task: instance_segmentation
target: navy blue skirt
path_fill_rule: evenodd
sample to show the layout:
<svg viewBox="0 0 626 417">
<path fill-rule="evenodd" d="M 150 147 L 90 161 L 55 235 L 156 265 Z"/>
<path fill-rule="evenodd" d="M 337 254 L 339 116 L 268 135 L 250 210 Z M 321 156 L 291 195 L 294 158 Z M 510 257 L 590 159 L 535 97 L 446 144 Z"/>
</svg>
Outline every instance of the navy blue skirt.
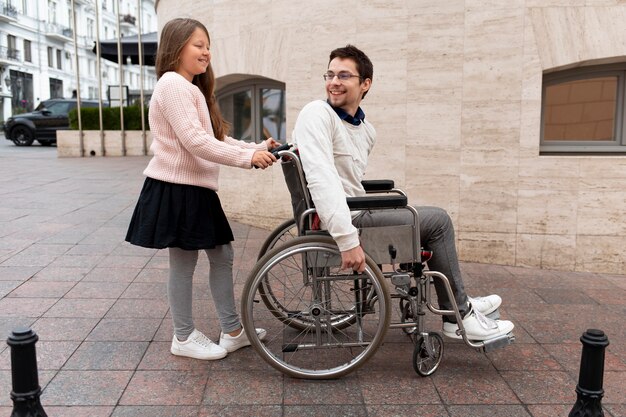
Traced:
<svg viewBox="0 0 626 417">
<path fill-rule="evenodd" d="M 161 249 L 169 247 L 174 247 L 187 250 L 211 249 L 218 245 L 226 244 L 234 240 L 233 234 L 216 192 L 210 189 L 198 186 L 170 183 L 147 177 L 145 181 L 132 217 L 126 237 L 126 242 L 143 247 Z"/>
</svg>

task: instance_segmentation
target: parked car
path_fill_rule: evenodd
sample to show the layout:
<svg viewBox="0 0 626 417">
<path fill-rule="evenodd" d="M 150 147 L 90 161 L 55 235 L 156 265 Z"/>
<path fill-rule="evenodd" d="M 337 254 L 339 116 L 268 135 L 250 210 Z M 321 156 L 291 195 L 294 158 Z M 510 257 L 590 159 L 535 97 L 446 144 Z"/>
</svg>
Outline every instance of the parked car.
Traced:
<svg viewBox="0 0 626 417">
<path fill-rule="evenodd" d="M 69 126 L 68 112 L 76 107 L 77 103 L 76 99 L 55 98 L 42 101 L 33 112 L 19 114 L 11 117 L 6 120 L 3 127 L 5 138 L 12 141 L 18 146 L 30 146 L 36 140 L 42 145 L 48 146 L 52 144 L 56 143 L 56 130 L 67 130 Z M 98 101 L 81 100 L 81 107 L 98 107 Z"/>
</svg>

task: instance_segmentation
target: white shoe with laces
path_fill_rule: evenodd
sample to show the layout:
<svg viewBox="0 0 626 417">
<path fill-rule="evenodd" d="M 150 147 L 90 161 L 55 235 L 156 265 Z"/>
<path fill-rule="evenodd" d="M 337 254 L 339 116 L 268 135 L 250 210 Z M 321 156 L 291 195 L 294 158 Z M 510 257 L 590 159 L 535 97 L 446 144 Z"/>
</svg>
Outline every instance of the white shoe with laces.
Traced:
<svg viewBox="0 0 626 417">
<path fill-rule="evenodd" d="M 493 320 L 485 316 L 481 313 L 472 309 L 463 319 L 462 323 L 466 333 L 467 339 L 475 341 L 485 341 L 506 335 L 513 330 L 514 325 L 511 321 L 505 320 Z M 443 332 L 445 336 L 456 339 L 463 338 L 455 332 L 459 329 L 457 323 L 452 323 L 444 322 L 443 327 Z"/>
<path fill-rule="evenodd" d="M 219 345 L 225 349 L 229 353 L 233 352 L 239 349 L 250 345 L 250 342 L 248 338 L 244 328 L 242 327 L 241 331 L 238 336 L 231 336 L 222 332 L 220 338 Z M 267 334 L 266 330 L 258 328 L 257 327 L 256 332 L 260 340 L 263 341 Z"/>
<path fill-rule="evenodd" d="M 196 329 L 194 330 L 185 341 L 181 342 L 174 334 L 171 347 L 171 352 L 173 355 L 187 357 L 204 360 L 215 360 L 225 358 L 228 352 L 222 347 L 216 344 L 201 332 Z"/>
<path fill-rule="evenodd" d="M 489 296 L 481 297 L 469 297 L 468 295 L 468 300 L 472 306 L 475 311 L 477 311 L 486 316 L 492 313 L 499 308 L 502 302 L 502 298 L 499 296 L 494 294 Z"/>
</svg>

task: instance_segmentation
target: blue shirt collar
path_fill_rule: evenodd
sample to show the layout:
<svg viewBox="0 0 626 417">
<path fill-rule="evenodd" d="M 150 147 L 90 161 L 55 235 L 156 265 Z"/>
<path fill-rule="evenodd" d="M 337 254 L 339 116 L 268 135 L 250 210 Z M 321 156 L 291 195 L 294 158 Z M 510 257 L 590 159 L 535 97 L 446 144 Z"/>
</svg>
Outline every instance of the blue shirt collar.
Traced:
<svg viewBox="0 0 626 417">
<path fill-rule="evenodd" d="M 358 107 L 356 114 L 353 116 L 349 114 L 342 109 L 331 105 L 331 106 L 338 116 L 341 119 L 355 126 L 359 126 L 365 118 L 365 115 L 362 109 Z M 327 103 L 330 104 L 327 99 Z"/>
</svg>

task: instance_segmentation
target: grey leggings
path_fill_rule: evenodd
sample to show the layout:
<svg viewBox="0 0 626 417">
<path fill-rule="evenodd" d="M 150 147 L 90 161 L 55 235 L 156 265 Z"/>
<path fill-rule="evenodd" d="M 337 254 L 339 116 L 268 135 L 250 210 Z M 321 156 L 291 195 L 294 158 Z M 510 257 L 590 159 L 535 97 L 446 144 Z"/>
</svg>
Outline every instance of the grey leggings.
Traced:
<svg viewBox="0 0 626 417">
<path fill-rule="evenodd" d="M 192 333 L 195 328 L 192 315 L 193 287 L 193 276 L 198 258 L 198 250 L 185 250 L 177 248 L 169 248 L 170 267 L 168 287 L 167 285 L 169 303 L 174 325 L 174 332 L 179 340 L 185 340 Z M 224 333 L 230 333 L 240 328 L 241 326 L 235 305 L 232 273 L 233 259 L 233 249 L 231 243 L 217 246 L 213 249 L 204 249 L 210 262 L 209 279 L 210 289 L 220 323 L 221 328 Z"/>
<path fill-rule="evenodd" d="M 455 244 L 455 236 L 452 222 L 446 211 L 437 207 L 421 206 L 416 208 L 418 214 L 420 233 L 420 244 L 427 250 L 433 251 L 433 257 L 428 262 L 429 269 L 443 273 L 449 280 L 457 303 L 462 316 L 466 313 L 469 307 L 460 270 Z M 354 219 L 353 223 L 358 227 L 387 226 L 394 225 L 413 224 L 414 220 L 410 211 L 398 209 L 368 212 L 363 212 Z M 435 278 L 434 283 L 440 307 L 447 310 L 452 308 L 443 283 Z M 456 321 L 451 317 L 443 316 L 446 321 Z"/>
</svg>

